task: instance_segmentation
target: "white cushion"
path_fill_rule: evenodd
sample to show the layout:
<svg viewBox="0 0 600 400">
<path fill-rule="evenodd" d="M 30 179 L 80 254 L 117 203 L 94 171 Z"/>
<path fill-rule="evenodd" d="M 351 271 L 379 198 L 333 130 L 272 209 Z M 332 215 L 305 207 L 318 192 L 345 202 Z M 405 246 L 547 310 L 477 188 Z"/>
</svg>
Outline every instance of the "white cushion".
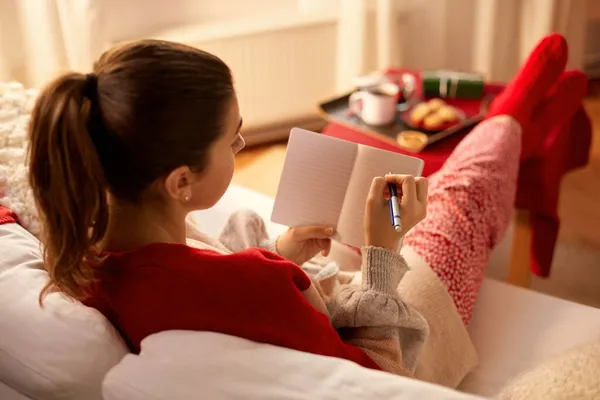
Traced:
<svg viewBox="0 0 600 400">
<path fill-rule="evenodd" d="M 107 375 L 104 385 L 105 400 L 168 399 L 172 400 L 203 399 L 244 399 L 248 400 L 291 399 L 345 399 L 349 400 L 380 399 L 410 400 L 415 399 L 447 399 L 464 400 L 477 398 L 442 387 L 390 374 L 367 369 L 345 360 L 315 355 L 255 342 L 231 336 L 208 332 L 169 331 L 150 336 L 142 342 L 142 350 L 139 356 L 129 355 Z"/>
<path fill-rule="evenodd" d="M 468 328 L 479 355 L 479 366 L 462 382 L 460 389 L 485 396 L 496 394 L 511 378 L 532 367 L 556 355 L 561 354 L 582 344 L 600 339 L 600 309 L 575 303 L 489 279 L 485 279 L 478 300 L 472 320 Z"/>
<path fill-rule="evenodd" d="M 70 300 L 58 294 L 52 294 L 46 298 L 44 310 L 38 304 L 38 295 L 48 279 L 47 273 L 43 270 L 39 242 L 19 225 L 13 224 L 0 224 L 0 381 L 28 396 L 38 399 L 101 399 L 101 383 L 107 371 L 119 362 L 127 352 L 126 347 L 109 322 L 97 311 Z"/>
<path fill-rule="evenodd" d="M 217 237 L 230 215 L 237 210 L 245 209 L 249 209 L 254 211 L 264 219 L 267 231 L 271 237 L 275 237 L 287 229 L 285 226 L 270 222 L 271 213 L 273 206 L 273 199 L 257 192 L 238 185 L 232 184 L 216 205 L 210 209 L 191 213 L 191 217 L 198 224 L 201 231 L 213 237 Z"/>
</svg>

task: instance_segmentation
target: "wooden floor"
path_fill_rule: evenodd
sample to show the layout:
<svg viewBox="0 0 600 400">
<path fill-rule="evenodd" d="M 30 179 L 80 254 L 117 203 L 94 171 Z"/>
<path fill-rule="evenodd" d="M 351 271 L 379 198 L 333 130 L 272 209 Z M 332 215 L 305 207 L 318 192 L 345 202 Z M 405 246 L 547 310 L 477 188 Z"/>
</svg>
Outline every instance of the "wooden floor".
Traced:
<svg viewBox="0 0 600 400">
<path fill-rule="evenodd" d="M 586 109 L 592 121 L 594 134 L 589 165 L 583 169 L 574 172 L 565 177 L 562 185 L 559 212 L 561 219 L 561 229 L 560 233 L 561 239 L 570 242 L 593 246 L 600 249 L 600 96 L 586 99 Z"/>
<path fill-rule="evenodd" d="M 233 182 L 270 196 L 275 196 L 285 156 L 286 147 L 286 143 L 278 143 L 259 147 L 255 147 L 243 150 L 236 158 L 236 168 L 233 179 Z"/>
<path fill-rule="evenodd" d="M 582 247 L 592 249 L 592 256 L 586 256 L 585 261 L 571 265 L 567 261 L 557 268 L 553 266 L 553 274 L 550 280 L 534 280 L 532 289 L 594 306 L 600 307 L 600 95 L 586 99 L 585 106 L 592 120 L 594 135 L 589 166 L 567 175 L 562 183 L 559 211 L 561 222 L 559 240 L 567 249 L 571 245 L 575 246 L 573 252 L 577 257 L 577 249 Z M 270 196 L 275 195 L 285 156 L 285 143 L 279 143 L 245 150 L 238 155 L 234 182 Z M 504 279 L 504 271 L 488 271 L 488 276 L 498 279 Z"/>
</svg>

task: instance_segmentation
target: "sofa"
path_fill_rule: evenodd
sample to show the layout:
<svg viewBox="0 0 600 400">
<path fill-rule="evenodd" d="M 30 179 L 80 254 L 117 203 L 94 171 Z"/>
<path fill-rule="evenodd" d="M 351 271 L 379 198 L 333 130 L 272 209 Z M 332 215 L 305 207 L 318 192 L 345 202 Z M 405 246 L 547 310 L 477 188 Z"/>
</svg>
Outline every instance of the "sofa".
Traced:
<svg viewBox="0 0 600 400">
<path fill-rule="evenodd" d="M 163 332 L 144 339 L 140 355 L 129 354 L 117 332 L 103 316 L 96 311 L 53 292 L 47 299 L 43 309 L 38 304 L 39 292 L 48 279 L 43 268 L 39 241 L 17 224 L 0 225 L 0 399 L 103 399 L 107 400 L 216 398 L 220 399 L 343 398 L 351 399 L 368 398 L 402 399 L 419 398 L 467 399 L 492 396 L 512 377 L 547 358 L 600 337 L 600 310 L 487 279 L 483 285 L 473 319 L 468 328 L 479 354 L 479 364 L 460 385 L 457 391 L 362 368 L 350 362 L 298 352 L 209 332 Z M 273 199 L 233 184 L 218 204 L 210 210 L 195 212 L 193 217 L 204 232 L 216 234 L 231 212 L 242 207 L 254 209 L 268 221 Z M 280 233 L 285 227 L 268 223 L 271 236 Z M 493 255 L 492 263 L 505 258 L 500 255 Z"/>
</svg>

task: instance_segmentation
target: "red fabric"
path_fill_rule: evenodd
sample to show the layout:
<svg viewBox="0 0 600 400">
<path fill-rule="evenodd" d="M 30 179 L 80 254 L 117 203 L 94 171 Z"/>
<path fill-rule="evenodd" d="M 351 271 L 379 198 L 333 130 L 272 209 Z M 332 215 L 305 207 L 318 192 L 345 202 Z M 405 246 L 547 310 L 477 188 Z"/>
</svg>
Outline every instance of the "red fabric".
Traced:
<svg viewBox="0 0 600 400">
<path fill-rule="evenodd" d="M 132 351 L 139 353 L 141 341 L 149 335 L 166 330 L 189 330 L 217 332 L 306 352 L 346 359 L 372 369 L 380 369 L 361 349 L 343 342 L 327 317 L 314 309 L 301 293 L 311 285 L 310 279 L 298 266 L 266 250 L 252 249 L 229 255 L 178 245 L 156 243 L 133 251 L 110 255 L 97 271 L 98 281 L 92 286 L 90 296 L 85 303 L 103 313 L 120 332 Z"/>
<path fill-rule="evenodd" d="M 591 124 L 585 111 L 582 107 L 568 122 L 554 128 L 545 141 L 541 156 L 523 162 L 520 169 L 516 203 L 517 208 L 530 211 L 533 234 L 531 269 L 534 274 L 541 277 L 549 277 L 557 237 L 559 222 L 557 207 L 561 179 L 567 172 L 586 165 L 588 161 L 592 135 Z M 441 168 L 453 150 L 466 134 L 452 136 L 425 149 L 416 155 L 425 161 L 423 175 L 428 176 Z M 404 154 L 415 155 L 350 127 L 332 123 L 325 128 L 323 133 L 330 136 Z M 480 108 L 477 101 L 456 99 L 448 103 L 462 107 Z M 492 95 L 500 93 L 503 87 L 497 84 L 488 84 L 485 89 L 485 95 Z M 397 74 L 403 70 L 389 70 L 389 74 Z"/>
<path fill-rule="evenodd" d="M 15 223 L 17 222 L 17 218 L 16 214 L 6 207 L 0 206 L 0 225 L 4 224 Z"/>
<path fill-rule="evenodd" d="M 538 107 L 546 97 L 549 89 L 554 86 L 565 69 L 567 63 L 568 51 L 566 40 L 560 34 L 551 34 L 542 39 L 531 52 L 524 64 L 500 95 L 496 97 L 487 114 L 488 118 L 498 115 L 509 115 L 518 121 L 524 133 L 522 140 L 521 158 L 524 159 L 539 155 L 544 136 L 549 132 L 540 128 L 536 115 L 536 110 L 545 111 L 548 107 Z M 573 97 L 572 104 L 579 105 L 582 97 Z M 583 90 L 588 86 L 584 75 Z M 564 102 L 553 102 L 558 105 Z M 563 94 L 570 95 L 569 91 Z"/>
<path fill-rule="evenodd" d="M 543 157 L 525 162 L 521 165 L 517 195 L 515 204 L 517 208 L 531 211 L 531 221 L 533 233 L 531 269 L 534 274 L 541 277 L 548 277 L 559 230 L 559 219 L 557 211 L 561 180 L 565 173 L 584 166 L 588 163 L 592 137 L 592 129 L 590 120 L 584 109 L 580 108 L 570 121 L 554 129 L 544 144 Z"/>
</svg>

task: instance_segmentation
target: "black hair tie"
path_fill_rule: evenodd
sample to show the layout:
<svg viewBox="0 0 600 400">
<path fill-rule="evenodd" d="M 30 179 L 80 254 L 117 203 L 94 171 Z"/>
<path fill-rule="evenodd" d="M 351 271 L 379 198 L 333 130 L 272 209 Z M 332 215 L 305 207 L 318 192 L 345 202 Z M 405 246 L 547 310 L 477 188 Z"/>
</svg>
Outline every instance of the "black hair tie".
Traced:
<svg viewBox="0 0 600 400">
<path fill-rule="evenodd" d="M 98 79 L 97 75 L 93 73 L 88 73 L 90 74 L 86 74 L 86 80 L 83 93 L 85 98 L 86 97 L 91 101 L 95 101 L 97 96 Z"/>
</svg>

